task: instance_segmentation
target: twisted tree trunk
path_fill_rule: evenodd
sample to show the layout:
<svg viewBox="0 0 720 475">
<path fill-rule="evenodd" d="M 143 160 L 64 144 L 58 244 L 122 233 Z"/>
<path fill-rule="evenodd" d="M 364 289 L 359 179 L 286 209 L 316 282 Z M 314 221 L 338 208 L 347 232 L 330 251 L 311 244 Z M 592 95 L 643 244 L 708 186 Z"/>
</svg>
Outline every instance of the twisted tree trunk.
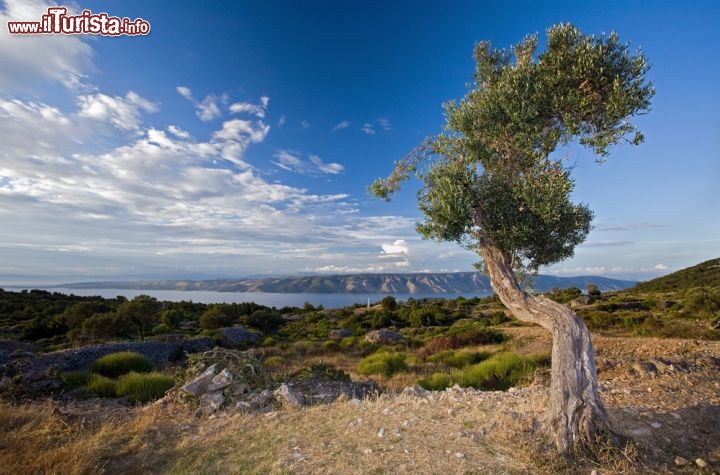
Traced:
<svg viewBox="0 0 720 475">
<path fill-rule="evenodd" d="M 502 302 L 518 319 L 540 325 L 553 335 L 550 395 L 546 426 L 559 452 L 565 455 L 581 444 L 594 442 L 600 434 L 605 434 L 614 437 L 605 408 L 599 394 L 594 352 L 590 333 L 582 320 L 569 308 L 544 297 L 527 295 L 516 283 L 509 260 L 505 254 L 485 238 L 480 240 L 479 252 L 487 267 L 492 286 Z"/>
</svg>

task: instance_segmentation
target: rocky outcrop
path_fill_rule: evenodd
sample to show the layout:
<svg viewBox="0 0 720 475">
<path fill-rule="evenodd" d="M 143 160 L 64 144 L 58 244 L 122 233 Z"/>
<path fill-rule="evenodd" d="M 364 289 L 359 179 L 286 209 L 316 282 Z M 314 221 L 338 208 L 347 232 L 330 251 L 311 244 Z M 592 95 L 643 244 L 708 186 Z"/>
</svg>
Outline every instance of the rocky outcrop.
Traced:
<svg viewBox="0 0 720 475">
<path fill-rule="evenodd" d="M 197 338 L 172 342 L 147 341 L 137 342 L 119 342 L 88 346 L 40 354 L 36 354 L 25 352 L 6 355 L 0 361 L 0 390 L 8 390 L 12 386 L 13 396 L 22 398 L 58 392 L 61 388 L 59 373 L 85 369 L 97 359 L 108 354 L 123 351 L 137 352 L 145 356 L 156 366 L 183 358 L 185 355 L 208 350 L 215 346 L 215 341 L 209 338 Z"/>
<path fill-rule="evenodd" d="M 171 392 L 167 399 L 184 400 L 182 394 L 191 396 L 198 402 L 198 413 L 202 415 L 211 415 L 220 411 L 253 412 L 268 412 L 277 408 L 296 409 L 311 405 L 331 403 L 339 398 L 363 399 L 379 392 L 379 388 L 375 382 L 355 382 L 346 374 L 328 365 L 316 365 L 296 373 L 280 384 L 276 384 L 252 352 L 243 352 L 219 348 L 193 357 L 191 367 L 188 372 L 188 381 L 177 391 Z"/>
<path fill-rule="evenodd" d="M 387 329 L 381 329 L 368 332 L 365 336 L 365 340 L 370 343 L 385 344 L 394 344 L 399 342 L 403 340 L 403 336 L 399 333 L 393 330 Z"/>
</svg>

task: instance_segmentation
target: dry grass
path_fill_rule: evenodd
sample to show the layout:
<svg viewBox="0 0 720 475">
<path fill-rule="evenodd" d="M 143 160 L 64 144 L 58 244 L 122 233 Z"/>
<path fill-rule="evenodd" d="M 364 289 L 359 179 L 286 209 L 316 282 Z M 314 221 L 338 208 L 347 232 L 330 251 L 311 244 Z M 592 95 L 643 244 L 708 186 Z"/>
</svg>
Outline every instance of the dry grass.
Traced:
<svg viewBox="0 0 720 475">
<path fill-rule="evenodd" d="M 425 398 L 409 395 L 385 395 L 361 402 L 343 401 L 292 412 L 281 411 L 263 415 L 237 415 L 204 419 L 197 418 L 185 409 L 169 404 L 135 408 L 116 406 L 108 418 L 81 405 L 61 411 L 51 403 L 0 407 L 0 457 L 3 461 L 0 473 L 52 473 L 75 474 L 102 473 L 242 474 L 291 473 L 409 473 L 424 474 L 447 473 L 555 473 L 559 469 L 572 472 L 596 466 L 583 463 L 571 467 L 551 455 L 536 428 L 547 399 L 547 389 L 537 386 L 508 393 L 449 390 Z"/>
<path fill-rule="evenodd" d="M 588 474 L 595 469 L 602 473 L 698 473 L 696 468 L 678 469 L 672 464 L 675 456 L 706 459 L 712 468 L 720 465 L 720 428 L 716 424 L 720 403 L 718 368 L 703 365 L 697 355 L 720 355 L 720 342 L 596 337 L 598 353 L 610 366 L 600 374 L 604 397 L 614 426 L 637 441 L 621 449 L 601 445 L 577 454 L 572 462 L 555 455 L 539 429 L 547 398 L 547 387 L 535 386 L 508 392 L 483 392 L 451 389 L 425 397 L 386 394 L 363 402 L 343 401 L 298 411 L 281 411 L 263 415 L 223 415 L 213 418 L 196 418 L 189 408 L 168 402 L 141 407 L 123 406 L 120 402 L 96 400 L 0 406 L 0 474 L 91 474 L 95 473 L 124 474 L 166 473 L 170 474 L 367 473 L 459 474 L 470 473 L 553 474 L 557 473 Z M 628 372 L 635 360 L 656 356 L 688 357 L 693 369 L 644 379 Z M 513 329 L 518 338 L 517 351 L 523 354 L 547 348 L 541 329 Z M 403 387 L 412 384 L 415 373 L 400 373 L 380 381 L 385 387 Z M 342 354 L 309 357 L 350 369 L 354 360 Z"/>
</svg>

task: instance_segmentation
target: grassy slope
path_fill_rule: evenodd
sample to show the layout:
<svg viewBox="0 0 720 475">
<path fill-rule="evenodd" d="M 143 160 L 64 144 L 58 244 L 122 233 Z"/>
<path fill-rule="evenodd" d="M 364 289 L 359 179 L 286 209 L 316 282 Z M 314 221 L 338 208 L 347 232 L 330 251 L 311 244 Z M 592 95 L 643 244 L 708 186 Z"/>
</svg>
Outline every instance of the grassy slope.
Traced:
<svg viewBox="0 0 720 475">
<path fill-rule="evenodd" d="M 720 258 L 716 258 L 653 280 L 641 283 L 634 287 L 632 290 L 645 291 L 665 292 L 674 291 L 699 287 L 709 287 L 720 288 Z"/>
</svg>

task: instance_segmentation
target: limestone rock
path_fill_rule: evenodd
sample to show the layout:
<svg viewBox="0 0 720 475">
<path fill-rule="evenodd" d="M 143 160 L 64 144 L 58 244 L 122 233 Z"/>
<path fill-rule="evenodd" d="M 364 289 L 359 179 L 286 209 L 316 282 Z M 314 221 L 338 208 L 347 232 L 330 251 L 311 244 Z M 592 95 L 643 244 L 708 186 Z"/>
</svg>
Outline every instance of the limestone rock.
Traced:
<svg viewBox="0 0 720 475">
<path fill-rule="evenodd" d="M 343 338 L 347 337 L 352 336 L 352 330 L 345 328 L 341 329 L 335 329 L 331 330 L 329 334 L 330 338 L 337 339 Z"/>
<path fill-rule="evenodd" d="M 182 386 L 183 390 L 193 395 L 198 396 L 206 392 L 208 387 L 212 382 L 216 374 L 216 369 L 217 365 L 213 364 L 206 369 L 198 376 Z"/>
<path fill-rule="evenodd" d="M 200 410 L 205 413 L 208 414 L 215 412 L 222 407 L 226 400 L 225 396 L 220 392 L 214 392 L 212 393 L 205 393 L 200 396 Z"/>
<path fill-rule="evenodd" d="M 276 390 L 275 390 L 273 394 L 283 407 L 287 407 L 299 409 L 305 405 L 304 398 L 290 386 L 284 383 Z"/>
<path fill-rule="evenodd" d="M 388 329 L 379 329 L 368 332 L 365 337 L 365 340 L 370 343 L 387 344 L 394 344 L 399 342 L 404 338 L 401 334 L 395 331 Z"/>
</svg>

